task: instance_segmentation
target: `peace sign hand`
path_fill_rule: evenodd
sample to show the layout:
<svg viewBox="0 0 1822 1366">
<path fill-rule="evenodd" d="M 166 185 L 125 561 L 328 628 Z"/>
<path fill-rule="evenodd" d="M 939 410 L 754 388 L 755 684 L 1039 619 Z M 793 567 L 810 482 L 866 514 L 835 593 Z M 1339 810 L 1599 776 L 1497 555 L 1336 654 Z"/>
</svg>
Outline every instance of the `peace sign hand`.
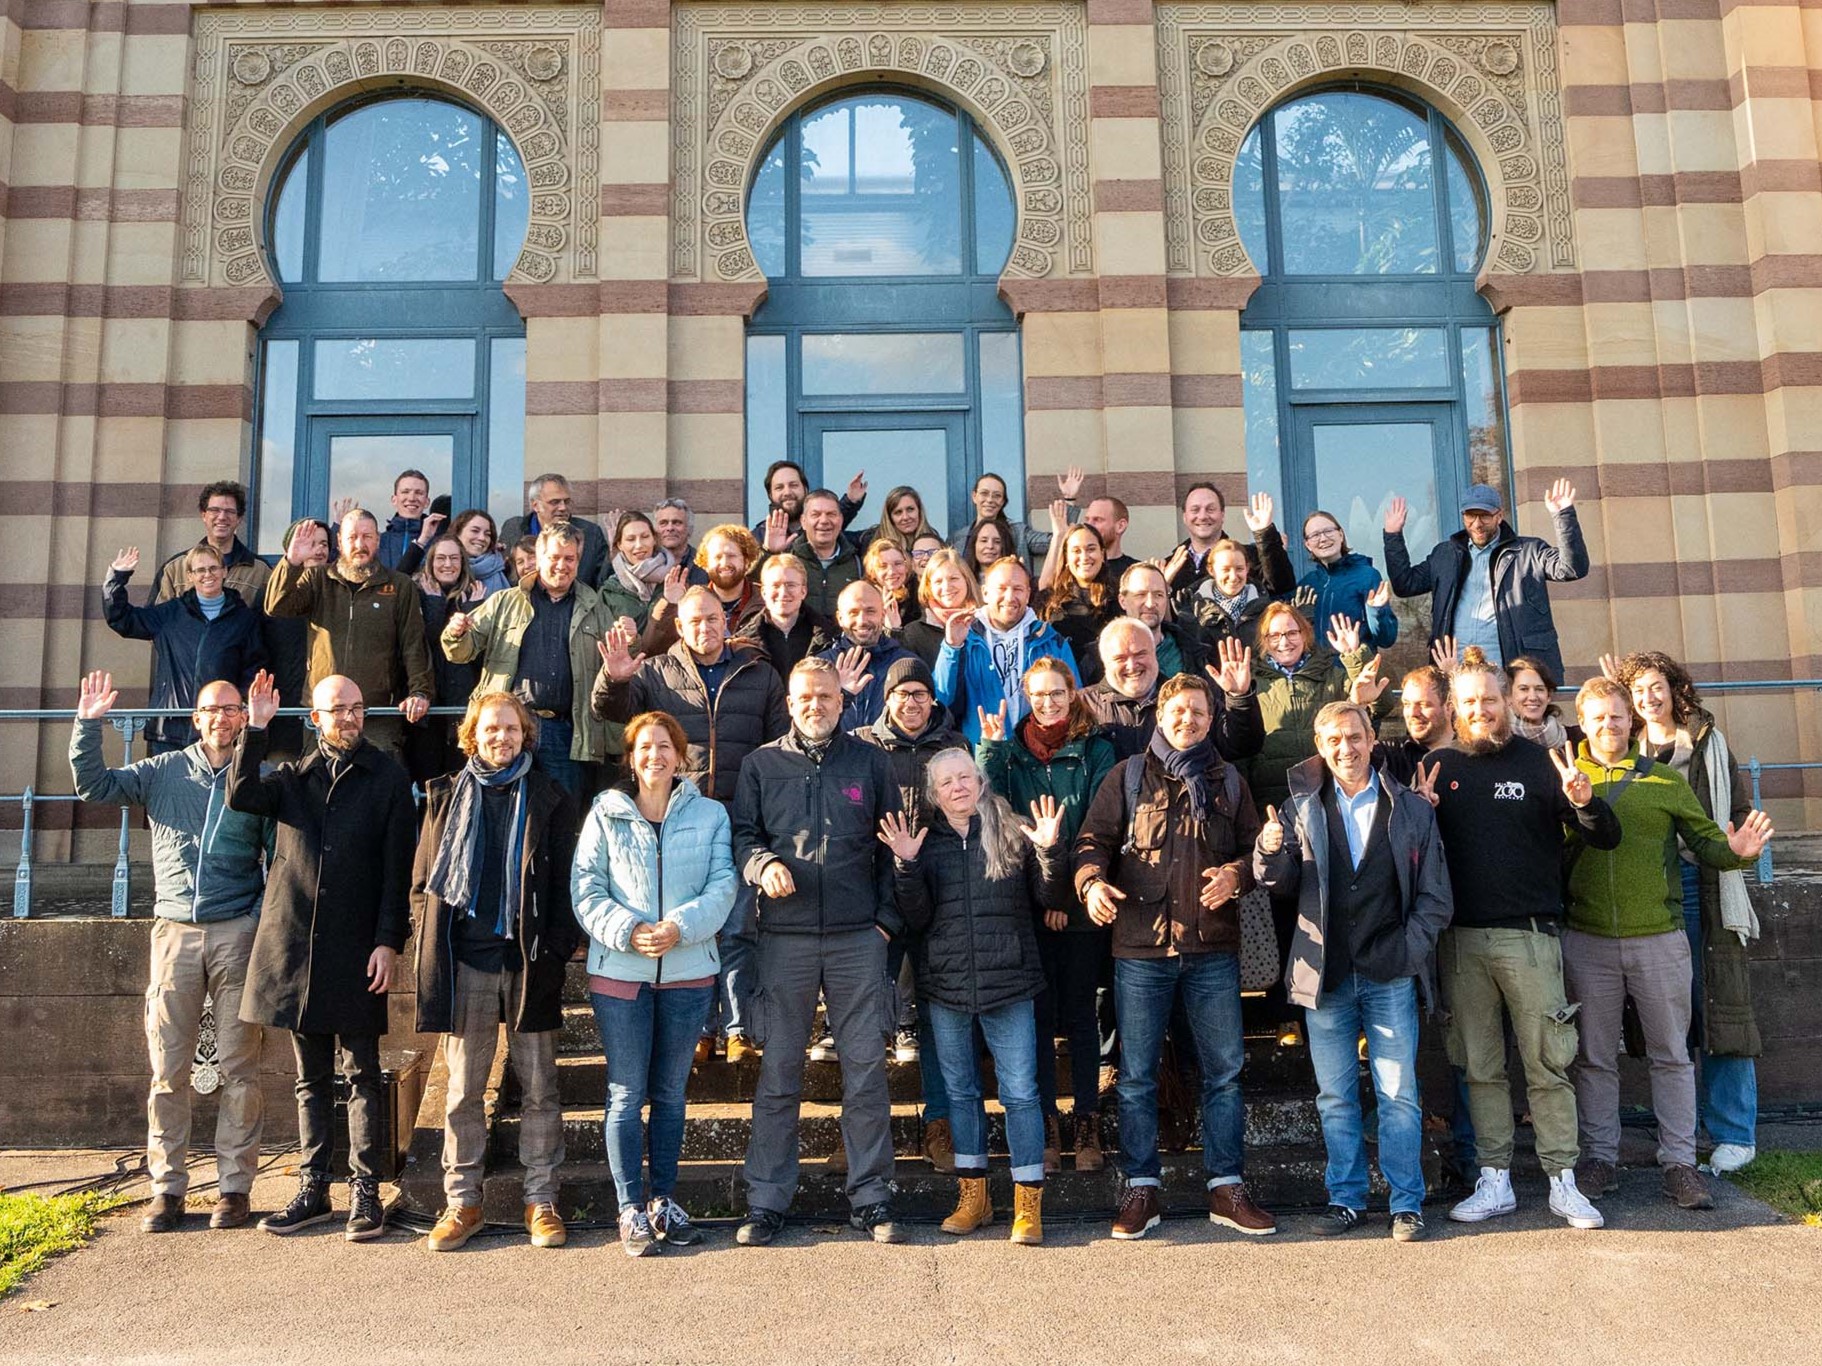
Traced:
<svg viewBox="0 0 1822 1366">
<path fill-rule="evenodd" d="M 1435 786 L 1440 767 L 1440 763 L 1432 763 L 1427 767 L 1419 761 L 1410 788 L 1413 793 L 1427 801 L 1434 809 L 1440 802 Z"/>
<path fill-rule="evenodd" d="M 1006 738 L 1007 724 L 1007 702 L 1003 698 L 996 712 L 991 714 L 977 706 L 981 740 L 986 741 L 1002 741 Z"/>
<path fill-rule="evenodd" d="M 1020 829 L 1036 848 L 1052 849 L 1061 837 L 1061 826 L 1063 811 L 1054 796 L 1046 794 L 1031 803 L 1030 812 L 1034 822 L 1031 826 L 1020 822 Z"/>
<path fill-rule="evenodd" d="M 1269 856 L 1277 854 L 1283 847 L 1284 827 L 1274 806 L 1268 805 L 1266 811 L 1266 818 L 1256 842 L 1256 848 L 1259 853 Z"/>
<path fill-rule="evenodd" d="M 1561 779 L 1564 793 L 1572 805 L 1578 809 L 1585 807 L 1593 798 L 1592 783 L 1587 774 L 1580 770 L 1574 759 L 1573 751 L 1566 743 L 1561 749 L 1548 751 L 1552 762 Z"/>
<path fill-rule="evenodd" d="M 927 834 L 927 830 L 913 831 L 908 817 L 902 813 L 890 812 L 879 821 L 878 839 L 891 850 L 895 858 L 903 862 L 914 862 L 918 857 Z"/>
</svg>

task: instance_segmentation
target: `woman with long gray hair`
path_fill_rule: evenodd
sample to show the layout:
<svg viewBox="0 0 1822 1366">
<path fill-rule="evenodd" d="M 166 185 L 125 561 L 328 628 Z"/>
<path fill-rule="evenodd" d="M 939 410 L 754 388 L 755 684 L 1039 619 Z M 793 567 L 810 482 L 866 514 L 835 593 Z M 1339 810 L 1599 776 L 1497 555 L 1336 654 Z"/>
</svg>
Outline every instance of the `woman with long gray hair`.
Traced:
<svg viewBox="0 0 1822 1366">
<path fill-rule="evenodd" d="M 1044 1128 L 1038 1090 L 1034 1000 L 1045 984 L 1033 927 L 1044 905 L 1057 904 L 1068 870 L 1061 839 L 1062 810 L 1052 797 L 1031 804 L 1032 825 L 1021 825 L 1006 800 L 992 791 L 981 768 L 965 750 L 946 750 L 930 760 L 925 785 L 935 819 L 927 829 L 915 832 L 906 816 L 894 813 L 881 821 L 880 838 L 893 852 L 896 905 L 917 940 L 919 988 L 950 1100 L 960 1190 L 957 1207 L 942 1227 L 951 1234 L 968 1234 L 993 1221 L 987 1186 L 986 1118 L 973 1042 L 977 1024 L 993 1055 L 1016 1184 L 1011 1242 L 1041 1243 Z"/>
</svg>

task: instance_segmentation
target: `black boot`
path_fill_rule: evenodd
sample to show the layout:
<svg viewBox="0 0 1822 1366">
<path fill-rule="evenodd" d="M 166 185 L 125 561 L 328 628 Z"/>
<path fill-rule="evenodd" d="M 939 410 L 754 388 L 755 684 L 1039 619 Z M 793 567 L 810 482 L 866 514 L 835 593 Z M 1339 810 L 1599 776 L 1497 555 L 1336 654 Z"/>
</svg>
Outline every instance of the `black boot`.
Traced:
<svg viewBox="0 0 1822 1366">
<path fill-rule="evenodd" d="M 382 1235 L 385 1230 L 386 1211 L 380 1199 L 377 1177 L 354 1177 L 351 1181 L 350 1209 L 345 1232 L 345 1240 L 352 1242 L 371 1240 Z"/>
<path fill-rule="evenodd" d="M 284 1209 L 266 1216 L 260 1220 L 257 1227 L 262 1231 L 283 1235 L 329 1220 L 333 1215 L 328 1182 L 320 1177 L 308 1174 L 301 1177 L 298 1192 Z"/>
</svg>

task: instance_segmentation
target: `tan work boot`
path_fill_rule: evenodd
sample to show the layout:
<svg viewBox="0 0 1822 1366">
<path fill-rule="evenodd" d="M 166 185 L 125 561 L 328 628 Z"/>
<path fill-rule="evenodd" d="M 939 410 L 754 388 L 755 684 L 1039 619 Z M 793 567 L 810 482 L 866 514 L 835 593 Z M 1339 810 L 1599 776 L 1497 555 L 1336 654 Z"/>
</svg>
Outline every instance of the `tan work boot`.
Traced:
<svg viewBox="0 0 1822 1366">
<path fill-rule="evenodd" d="M 1040 1245 L 1043 1240 L 1042 1211 L 1042 1197 L 1043 1189 L 1041 1184 L 1019 1183 L 1015 1185 L 1014 1216 L 1009 1241 L 1015 1244 L 1028 1245 Z"/>
<path fill-rule="evenodd" d="M 750 1060 L 756 1061 L 760 1055 L 760 1050 L 748 1040 L 747 1036 L 740 1034 L 728 1035 L 726 1049 L 726 1060 L 731 1065 L 739 1065 Z"/>
<path fill-rule="evenodd" d="M 444 1211 L 428 1237 L 427 1246 L 431 1252 L 443 1252 L 461 1248 L 484 1225 L 481 1206 L 451 1205 Z"/>
<path fill-rule="evenodd" d="M 1098 1172 L 1104 1169 L 1105 1159 L 1101 1144 L 1099 1117 L 1097 1112 L 1085 1112 L 1074 1115 L 1074 1146 L 1076 1170 L 1082 1172 Z"/>
<path fill-rule="evenodd" d="M 988 1192 L 988 1185 L 986 1176 L 963 1176 L 959 1183 L 960 1188 L 956 1209 L 942 1224 L 942 1231 L 955 1235 L 966 1235 L 992 1223 L 993 1212 Z"/>
<path fill-rule="evenodd" d="M 532 1247 L 553 1248 L 565 1246 L 567 1240 L 567 1229 L 552 1203 L 526 1204 L 524 1219 Z"/>
<path fill-rule="evenodd" d="M 924 1128 L 922 1144 L 923 1154 L 937 1172 L 943 1174 L 953 1174 L 955 1170 L 953 1137 L 950 1122 L 944 1118 L 927 1122 Z"/>
</svg>

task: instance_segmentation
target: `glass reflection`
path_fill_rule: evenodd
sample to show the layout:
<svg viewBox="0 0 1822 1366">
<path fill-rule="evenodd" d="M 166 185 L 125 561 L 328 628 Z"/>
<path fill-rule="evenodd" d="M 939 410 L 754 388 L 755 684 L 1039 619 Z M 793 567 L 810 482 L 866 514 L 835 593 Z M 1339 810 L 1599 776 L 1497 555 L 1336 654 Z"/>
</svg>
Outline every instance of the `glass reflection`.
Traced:
<svg viewBox="0 0 1822 1366">
<path fill-rule="evenodd" d="M 457 399 L 473 397 L 475 377 L 475 341 L 471 338 L 360 338 L 318 340 L 314 347 L 314 398 L 321 399 L 387 400 Z"/>
<path fill-rule="evenodd" d="M 307 148 L 293 163 L 277 200 L 273 216 L 273 251 L 278 279 L 282 282 L 293 282 L 302 278 L 305 234 L 305 206 L 308 178 L 309 152 Z"/>
<path fill-rule="evenodd" d="M 1428 328 L 1331 328 L 1291 330 L 1288 341 L 1292 388 L 1297 390 L 1450 387 L 1446 332 Z"/>
<path fill-rule="evenodd" d="M 1437 271 L 1438 230 L 1427 120 L 1382 96 L 1332 92 L 1287 104 L 1273 115 L 1285 274 L 1425 274 Z"/>
<path fill-rule="evenodd" d="M 945 427 L 917 429 L 827 430 L 822 435 L 822 486 L 834 489 L 842 489 L 857 471 L 890 472 L 893 484 L 906 483 L 917 489 L 924 501 L 927 516 L 933 526 L 947 526 L 949 518 L 948 485 L 950 451 Z"/>
<path fill-rule="evenodd" d="M 1282 499 L 1282 466 L 1279 439 L 1279 407 L 1273 332 L 1261 330 L 1245 330 L 1240 334 L 1241 344 L 1247 485 L 1249 490 L 1271 493 L 1275 499 Z"/>
<path fill-rule="evenodd" d="M 804 276 L 953 275 L 960 272 L 960 164 L 957 120 L 951 112 L 918 101 L 861 96 L 826 107 L 801 123 L 800 271 Z"/>
<path fill-rule="evenodd" d="M 1016 217 L 1009 181 L 996 155 L 977 134 L 973 139 L 973 169 L 976 273 L 998 275 L 1009 257 L 1013 241 Z"/>
<path fill-rule="evenodd" d="M 1272 266 L 1266 222 L 1265 181 L 1263 162 L 1263 142 L 1259 125 L 1255 125 L 1244 141 L 1235 163 L 1232 204 L 1237 228 L 1243 246 L 1256 269 L 1263 275 L 1271 273 Z"/>
<path fill-rule="evenodd" d="M 529 184 L 519 155 L 511 140 L 502 130 L 495 136 L 494 221 L 492 279 L 504 280 L 515 264 L 524 240 L 529 220 Z"/>
<path fill-rule="evenodd" d="M 1023 448 L 1023 411 L 1020 338 L 1016 332 L 983 332 L 979 338 L 980 421 L 983 471 L 999 473 L 1006 482 L 1008 494 L 1006 516 L 1012 521 L 1025 518 L 1025 490 Z M 955 509 L 957 519 L 972 515 L 969 506 Z M 948 529 L 959 530 L 959 524 Z"/>
<path fill-rule="evenodd" d="M 747 230 L 755 260 L 760 270 L 769 278 L 779 278 L 786 273 L 785 143 L 781 138 L 767 154 L 756 177 L 749 197 L 747 213 Z"/>
<path fill-rule="evenodd" d="M 482 157 L 481 121 L 476 115 L 446 102 L 420 99 L 396 99 L 362 107 L 331 124 L 326 131 L 317 279 L 327 282 L 464 280 L 477 278 Z"/>
<path fill-rule="evenodd" d="M 525 476 L 526 366 L 526 340 L 522 337 L 495 338 L 490 345 L 488 395 L 487 492 L 485 505 L 499 525 L 523 511 L 523 483 Z"/>
<path fill-rule="evenodd" d="M 1473 273 L 1476 269 L 1483 249 L 1484 209 L 1478 180 L 1470 170 L 1471 158 L 1453 129 L 1445 132 L 1447 154 L 1447 191 L 1451 224 L 1451 235 L 1455 269 L 1462 273 Z"/>
<path fill-rule="evenodd" d="M 398 433 L 379 435 L 333 435 L 329 439 L 330 506 L 344 497 L 352 497 L 357 505 L 373 511 L 384 526 L 393 482 L 400 470 L 417 469 L 426 474 L 433 493 L 451 489 L 454 438 L 448 434 Z"/>
<path fill-rule="evenodd" d="M 856 394 L 959 393 L 965 386 L 962 334 L 958 333 L 882 333 L 874 334 L 806 334 L 802 340 L 802 389 L 811 394 Z"/>
<path fill-rule="evenodd" d="M 763 471 L 775 460 L 784 458 L 788 452 L 786 349 L 786 337 L 760 335 L 747 337 L 745 388 L 746 438 L 748 481 L 747 505 L 755 522 L 768 510 L 768 500 L 762 487 Z"/>
<path fill-rule="evenodd" d="M 1495 367 L 1496 346 L 1493 328 L 1463 328 L 1461 332 L 1463 393 L 1463 412 L 1467 434 L 1471 483 L 1487 483 L 1507 495 L 1506 440 L 1505 425 Z"/>
<path fill-rule="evenodd" d="M 275 554 L 282 551 L 282 536 L 292 520 L 296 451 L 299 343 L 293 340 L 266 341 L 261 387 L 262 412 L 259 443 L 256 554 Z"/>
</svg>

